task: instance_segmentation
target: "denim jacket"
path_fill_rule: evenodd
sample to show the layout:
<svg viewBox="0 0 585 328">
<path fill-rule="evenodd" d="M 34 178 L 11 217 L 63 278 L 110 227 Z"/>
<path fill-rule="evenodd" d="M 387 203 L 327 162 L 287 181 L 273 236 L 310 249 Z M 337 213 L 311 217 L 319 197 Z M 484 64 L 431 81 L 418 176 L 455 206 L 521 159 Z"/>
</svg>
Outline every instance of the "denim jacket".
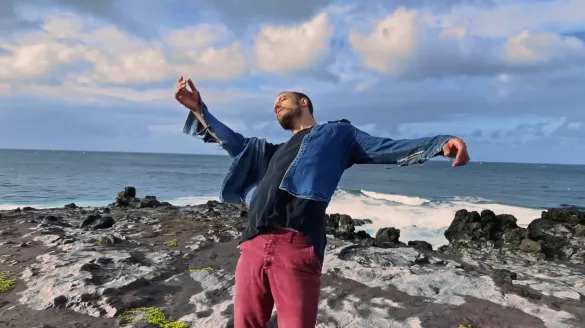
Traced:
<svg viewBox="0 0 585 328">
<path fill-rule="evenodd" d="M 424 162 L 433 157 L 442 154 L 442 147 L 452 136 L 444 135 L 415 139 L 394 140 L 387 138 L 373 136 L 355 127 L 346 120 L 340 120 L 317 125 L 303 139 L 298 153 L 286 172 L 280 184 L 280 188 L 297 197 L 327 202 L 331 199 L 345 170 L 355 164 L 394 164 L 402 166 Z M 202 116 L 207 124 L 206 129 L 191 112 L 188 116 L 182 132 L 195 136 L 201 137 L 205 143 L 217 143 L 217 140 L 208 132 L 212 131 L 219 141 L 221 147 L 234 159 L 224 179 L 220 193 L 221 202 L 240 203 L 245 201 L 248 194 L 259 182 L 265 171 L 267 140 L 253 137 L 245 137 L 233 131 L 210 114 L 206 105 L 201 101 Z"/>
</svg>

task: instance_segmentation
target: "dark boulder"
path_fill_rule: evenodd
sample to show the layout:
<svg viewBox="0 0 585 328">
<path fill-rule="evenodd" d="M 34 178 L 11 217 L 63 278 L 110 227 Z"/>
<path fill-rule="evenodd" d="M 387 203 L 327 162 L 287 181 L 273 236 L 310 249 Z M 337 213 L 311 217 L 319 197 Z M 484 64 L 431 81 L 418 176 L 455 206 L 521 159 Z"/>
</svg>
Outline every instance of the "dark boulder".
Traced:
<svg viewBox="0 0 585 328">
<path fill-rule="evenodd" d="M 85 228 L 83 227 L 91 226 L 95 223 L 100 219 L 101 219 L 101 215 L 97 214 L 90 214 L 82 221 L 79 227 L 80 228 Z"/>
<path fill-rule="evenodd" d="M 354 237 L 353 242 L 360 245 L 369 247 L 374 246 L 375 246 L 375 239 L 371 237 L 368 233 L 362 230 L 360 230 L 354 234 Z"/>
<path fill-rule="evenodd" d="M 400 234 L 400 230 L 392 227 L 385 227 L 387 228 L 382 228 L 377 231 L 375 239 L 375 246 L 383 248 L 391 248 L 406 247 L 406 244 L 399 241 Z"/>
<path fill-rule="evenodd" d="M 433 250 L 433 246 L 429 243 L 425 241 L 421 241 L 418 240 L 414 241 L 409 241 L 407 245 L 418 250 L 422 250 L 431 251 Z"/>
<path fill-rule="evenodd" d="M 368 219 L 353 219 L 354 223 L 354 226 L 360 226 L 368 224 L 372 224 L 372 220 Z"/>
<path fill-rule="evenodd" d="M 338 239 L 347 240 L 354 240 L 355 225 L 353 220 L 349 215 L 341 214 L 332 214 L 330 215 L 326 215 L 326 233 L 332 235 Z"/>
<path fill-rule="evenodd" d="M 497 215 L 489 210 L 485 210 L 480 214 L 475 211 L 470 212 L 464 209 L 456 212 L 455 217 L 451 224 L 444 234 L 450 244 L 450 247 L 459 248 L 473 247 L 488 248 L 501 248 L 505 246 L 513 248 L 517 247 L 526 236 L 526 229 L 517 226 L 515 216 L 504 214 Z"/>
<path fill-rule="evenodd" d="M 94 230 L 105 229 L 110 228 L 115 224 L 115 220 L 112 217 L 108 216 L 102 217 L 101 215 L 97 214 L 91 214 L 80 224 L 80 228 L 88 228 Z"/>
<path fill-rule="evenodd" d="M 135 202 L 136 194 L 136 188 L 131 186 L 126 186 L 123 191 L 119 192 L 117 196 L 115 201 L 115 205 L 118 206 L 123 207 L 131 205 Z"/>
<path fill-rule="evenodd" d="M 156 198 L 156 196 L 146 196 L 146 197 L 140 200 L 140 208 L 155 208 L 161 206 L 161 204 Z"/>
<path fill-rule="evenodd" d="M 494 270 L 491 274 L 492 278 L 497 285 L 510 284 L 512 284 L 512 281 L 517 279 L 517 274 L 508 270 L 504 269 L 497 269 L 499 270 Z"/>
<path fill-rule="evenodd" d="M 575 262 L 579 263 L 583 263 L 583 258 L 582 254 L 585 254 L 585 212 L 579 210 L 575 208 L 561 208 L 559 209 L 551 209 L 542 212 L 541 218 L 532 221 L 528 227 L 528 236 L 531 240 L 539 242 L 542 248 L 541 252 L 545 255 L 547 259 L 559 259 L 564 260 L 571 259 Z"/>
</svg>

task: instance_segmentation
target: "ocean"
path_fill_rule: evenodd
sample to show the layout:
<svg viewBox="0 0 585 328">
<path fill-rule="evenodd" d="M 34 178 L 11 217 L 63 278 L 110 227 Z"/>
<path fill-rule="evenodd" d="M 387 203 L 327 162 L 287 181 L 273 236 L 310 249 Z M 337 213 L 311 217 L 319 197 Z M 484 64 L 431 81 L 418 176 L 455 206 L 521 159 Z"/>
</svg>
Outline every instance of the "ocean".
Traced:
<svg viewBox="0 0 585 328">
<path fill-rule="evenodd" d="M 434 160 L 421 165 L 402 167 L 386 165 L 357 165 L 347 170 L 328 209 L 328 213 L 344 213 L 356 218 L 371 219 L 373 223 L 362 228 L 373 235 L 378 228 L 391 226 L 401 229 L 401 240 L 425 240 L 437 247 L 446 243 L 443 233 L 459 209 L 476 210 L 491 209 L 497 214 L 513 214 L 522 226 L 539 217 L 542 210 L 551 207 L 577 206 L 585 208 L 585 165 L 520 164 L 508 163 L 474 162 L 465 167 L 453 168 L 447 160 Z M 126 186 L 136 186 L 139 197 L 154 195 L 160 200 L 177 205 L 200 204 L 212 199 L 217 199 L 220 187 L 231 161 L 228 156 L 94 152 L 72 151 L 0 150 L 0 210 L 26 206 L 39 208 L 56 207 L 73 202 L 80 206 L 102 206 L 112 202 L 116 194 Z"/>
</svg>

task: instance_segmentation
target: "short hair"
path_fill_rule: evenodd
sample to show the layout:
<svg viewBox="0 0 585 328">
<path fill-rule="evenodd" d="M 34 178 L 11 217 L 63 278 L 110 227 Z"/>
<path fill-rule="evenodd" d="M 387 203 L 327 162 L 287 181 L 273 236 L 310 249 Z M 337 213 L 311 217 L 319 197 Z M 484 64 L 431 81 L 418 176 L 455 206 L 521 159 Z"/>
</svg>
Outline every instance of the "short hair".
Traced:
<svg viewBox="0 0 585 328">
<path fill-rule="evenodd" d="M 313 105 L 311 99 L 305 94 L 300 92 L 290 91 L 286 91 L 284 92 L 279 93 L 281 94 L 286 93 L 290 93 L 296 97 L 299 101 L 303 98 L 306 98 L 307 100 L 307 106 L 309 111 L 312 116 L 313 114 Z"/>
</svg>

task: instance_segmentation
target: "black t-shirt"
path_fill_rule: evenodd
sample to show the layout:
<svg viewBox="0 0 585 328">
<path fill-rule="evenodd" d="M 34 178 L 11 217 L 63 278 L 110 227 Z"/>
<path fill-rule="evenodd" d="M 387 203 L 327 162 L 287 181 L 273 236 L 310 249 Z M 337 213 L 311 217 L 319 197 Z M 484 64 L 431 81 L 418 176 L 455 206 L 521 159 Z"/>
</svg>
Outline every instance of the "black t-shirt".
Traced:
<svg viewBox="0 0 585 328">
<path fill-rule="evenodd" d="M 271 221 L 281 226 L 294 229 L 302 233 L 311 243 L 315 248 L 317 254 L 323 261 L 326 242 L 325 231 L 325 214 L 327 206 L 326 202 L 298 198 L 283 190 L 278 189 L 286 171 L 298 153 L 303 138 L 312 129 L 306 129 L 296 133 L 285 143 L 278 145 L 268 145 L 274 149 L 267 149 L 269 163 L 265 173 L 257 186 L 251 201 L 248 217 L 248 225 L 242 236 L 242 242 L 253 238 L 270 226 Z"/>
</svg>

